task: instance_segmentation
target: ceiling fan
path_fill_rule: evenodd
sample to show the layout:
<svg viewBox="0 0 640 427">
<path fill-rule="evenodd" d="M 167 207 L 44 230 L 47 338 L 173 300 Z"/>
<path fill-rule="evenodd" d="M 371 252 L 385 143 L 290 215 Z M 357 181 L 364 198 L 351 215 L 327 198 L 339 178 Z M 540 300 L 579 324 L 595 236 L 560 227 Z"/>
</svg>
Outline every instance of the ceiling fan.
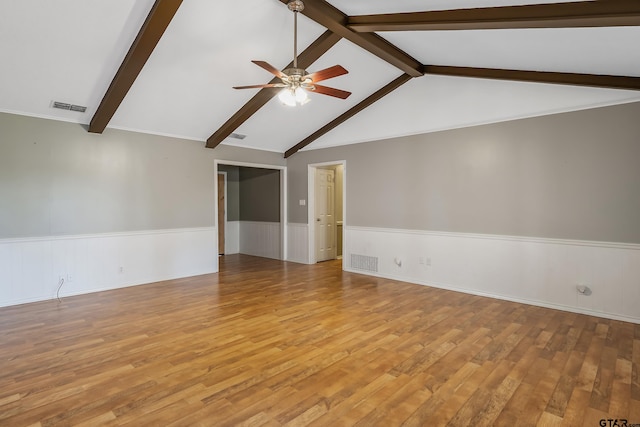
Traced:
<svg viewBox="0 0 640 427">
<path fill-rule="evenodd" d="M 259 85 L 238 86 L 233 89 L 272 88 L 283 88 L 279 95 L 279 99 L 286 105 L 290 106 L 301 105 L 309 101 L 306 91 L 311 91 L 317 93 L 344 99 L 351 95 L 351 92 L 346 91 L 317 84 L 318 82 L 349 73 L 346 69 L 339 65 L 333 66 L 313 73 L 309 73 L 305 70 L 297 67 L 297 14 L 304 9 L 304 4 L 302 0 L 290 0 L 287 5 L 289 9 L 294 13 L 294 54 L 293 67 L 281 71 L 264 61 L 253 60 L 252 62 L 273 74 L 281 80 L 281 83 L 275 83 Z"/>
</svg>

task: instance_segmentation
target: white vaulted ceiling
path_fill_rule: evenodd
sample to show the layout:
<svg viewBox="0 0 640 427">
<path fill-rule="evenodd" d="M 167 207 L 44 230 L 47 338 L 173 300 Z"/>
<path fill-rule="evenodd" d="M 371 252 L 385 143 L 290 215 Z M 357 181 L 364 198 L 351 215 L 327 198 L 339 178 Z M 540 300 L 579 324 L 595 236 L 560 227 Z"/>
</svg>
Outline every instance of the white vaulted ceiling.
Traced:
<svg viewBox="0 0 640 427">
<path fill-rule="evenodd" d="M 184 0 L 160 41 L 107 127 L 205 141 L 259 90 L 233 90 L 233 86 L 267 83 L 273 76 L 249 61 L 262 60 L 282 69 L 293 59 L 293 14 L 279 0 L 244 0 L 240 2 Z M 155 1 L 151 0 L 5 0 L 0 3 L 0 111 L 88 124 Z M 640 91 L 428 75 L 415 78 L 310 144 L 307 149 L 332 146 L 581 109 L 640 100 Z M 442 31 L 383 32 L 377 33 L 423 64 L 631 76 L 640 77 L 640 26 L 624 27 Z M 248 136 L 243 141 L 227 138 L 223 143 L 282 153 L 402 74 L 400 70 L 344 38 L 307 69 L 311 72 L 340 63 L 350 73 L 327 81 L 323 84 L 353 92 L 346 101 L 311 93 L 311 103 L 297 108 L 285 107 L 275 97 L 234 131 Z M 355 15 L 546 3 L 551 1 L 479 0 L 332 0 L 328 2 L 347 15 Z M 299 53 L 327 29 L 302 15 L 299 20 Z M 53 100 L 89 107 L 85 113 L 53 109 L 50 105 Z"/>
</svg>

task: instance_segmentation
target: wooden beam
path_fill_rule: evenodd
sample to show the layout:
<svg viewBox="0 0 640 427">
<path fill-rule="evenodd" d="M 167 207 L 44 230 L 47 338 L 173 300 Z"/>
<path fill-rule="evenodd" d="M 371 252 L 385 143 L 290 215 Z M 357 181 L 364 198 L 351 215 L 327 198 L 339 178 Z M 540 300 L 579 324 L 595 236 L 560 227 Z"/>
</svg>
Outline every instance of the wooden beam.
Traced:
<svg viewBox="0 0 640 427">
<path fill-rule="evenodd" d="M 464 67 L 427 65 L 425 68 L 425 75 L 441 75 L 463 77 L 493 79 L 528 82 L 571 85 L 620 89 L 635 90 L 640 90 L 640 77 L 619 76 L 552 72 L 529 71 Z"/>
<path fill-rule="evenodd" d="M 236 129 L 270 100 L 274 96 L 278 93 L 279 89 L 275 88 L 263 88 L 255 95 L 215 132 L 206 140 L 206 148 L 215 148 Z M 298 56 L 298 67 L 303 69 L 308 67 L 325 53 L 342 38 L 330 31 L 326 31 Z M 282 81 L 279 78 L 274 77 L 269 83 L 277 83 Z M 284 68 L 289 68 L 293 66 L 293 61 Z"/>
<path fill-rule="evenodd" d="M 640 0 L 608 0 L 606 1 L 590 1 L 498 7 L 389 14 L 353 16 L 348 18 L 347 26 L 355 32 L 393 31 L 458 30 L 495 29 L 534 28 L 633 26 L 640 25 Z"/>
<path fill-rule="evenodd" d="M 396 89 L 414 77 L 407 74 L 403 74 L 356 105 L 317 131 L 286 151 L 284 157 L 288 158 L 320 137 L 344 122 L 366 108 Z"/>
<path fill-rule="evenodd" d="M 104 96 L 90 123 L 89 132 L 96 133 L 102 133 L 117 110 L 122 101 L 128 92 L 168 26 L 181 4 L 183 0 L 156 0 L 144 23 Z"/>
<path fill-rule="evenodd" d="M 348 16 L 328 3 L 324 0 L 304 0 L 305 8 L 301 13 L 333 32 L 348 40 L 400 69 L 405 73 L 413 77 L 418 77 L 423 75 L 422 64 L 418 61 L 406 53 L 376 34 L 362 33 L 356 33 L 346 26 Z M 287 4 L 289 0 L 280 0 L 282 3 Z"/>
</svg>

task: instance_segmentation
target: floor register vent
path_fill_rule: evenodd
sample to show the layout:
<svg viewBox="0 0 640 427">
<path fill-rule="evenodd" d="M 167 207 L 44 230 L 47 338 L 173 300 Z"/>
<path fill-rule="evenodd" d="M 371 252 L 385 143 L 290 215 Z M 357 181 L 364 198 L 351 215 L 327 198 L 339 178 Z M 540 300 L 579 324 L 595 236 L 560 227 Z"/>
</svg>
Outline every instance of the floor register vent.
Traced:
<svg viewBox="0 0 640 427">
<path fill-rule="evenodd" d="M 378 272 L 378 257 L 370 256 L 365 255 L 351 254 L 351 268 L 353 269 L 372 272 Z"/>
</svg>

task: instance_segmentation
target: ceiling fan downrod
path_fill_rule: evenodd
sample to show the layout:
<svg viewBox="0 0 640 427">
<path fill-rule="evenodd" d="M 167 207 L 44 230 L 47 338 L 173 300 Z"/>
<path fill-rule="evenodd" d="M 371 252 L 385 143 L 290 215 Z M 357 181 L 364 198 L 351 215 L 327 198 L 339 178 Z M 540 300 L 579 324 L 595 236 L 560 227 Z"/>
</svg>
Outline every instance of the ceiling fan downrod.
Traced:
<svg viewBox="0 0 640 427">
<path fill-rule="evenodd" d="M 297 69 L 297 14 L 303 10 L 304 10 L 304 4 L 302 0 L 290 0 L 287 4 L 288 8 L 294 13 L 294 55 L 293 68 Z"/>
<path fill-rule="evenodd" d="M 275 88 L 283 88 L 279 96 L 286 105 L 294 106 L 298 104 L 304 104 L 307 100 L 306 90 L 314 91 L 316 93 L 343 99 L 345 99 L 352 94 L 350 92 L 321 85 L 317 83 L 329 79 L 349 73 L 344 67 L 337 65 L 312 73 L 307 73 L 306 69 L 298 68 L 297 53 L 297 13 L 304 10 L 305 6 L 302 0 L 289 0 L 287 6 L 294 14 L 294 59 L 291 67 L 281 71 L 267 62 L 253 60 L 252 62 L 279 78 L 283 83 L 271 83 L 260 85 L 238 86 L 234 86 L 234 89 Z"/>
</svg>

